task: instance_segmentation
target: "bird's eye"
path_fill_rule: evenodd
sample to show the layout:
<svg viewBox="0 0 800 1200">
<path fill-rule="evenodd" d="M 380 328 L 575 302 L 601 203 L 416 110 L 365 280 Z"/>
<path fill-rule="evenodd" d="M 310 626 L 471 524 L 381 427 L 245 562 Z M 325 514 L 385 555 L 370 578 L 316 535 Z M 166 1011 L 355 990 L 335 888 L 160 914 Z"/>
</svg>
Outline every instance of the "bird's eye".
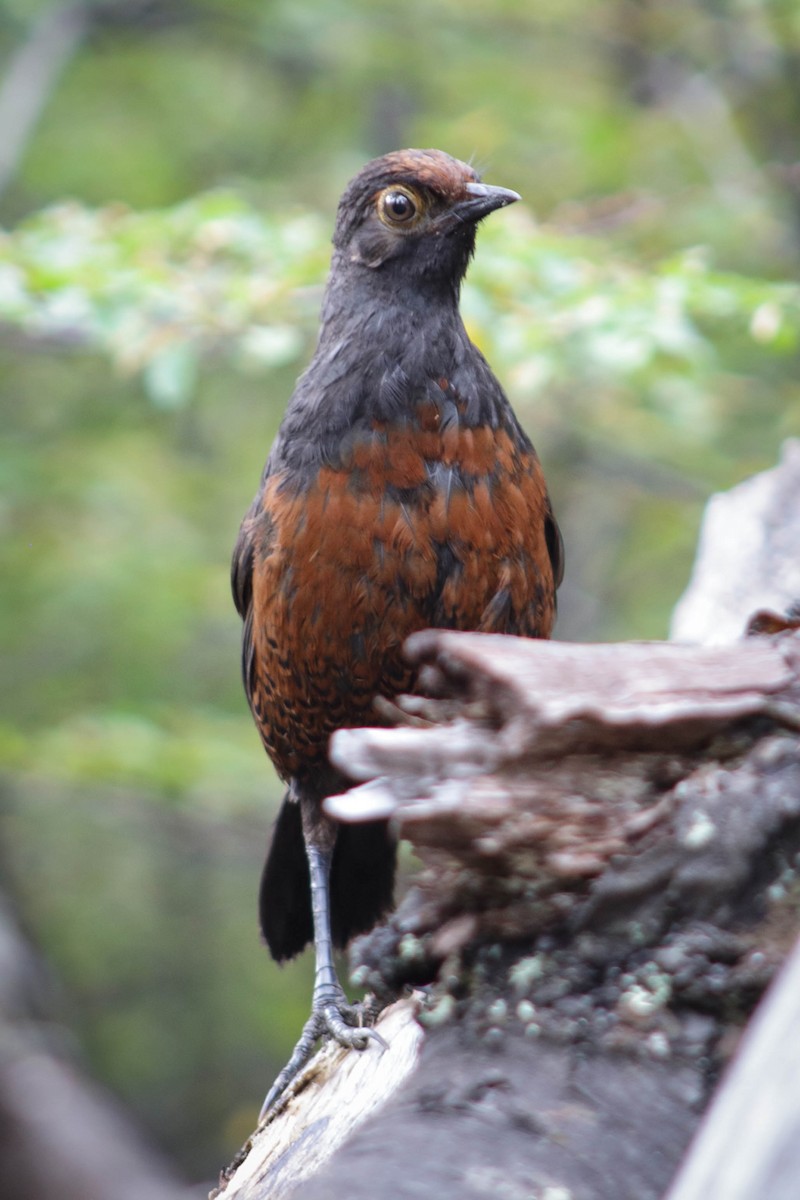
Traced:
<svg viewBox="0 0 800 1200">
<path fill-rule="evenodd" d="M 407 221 L 414 213 L 415 207 L 410 198 L 404 192 L 394 191 L 387 194 L 384 198 L 384 207 L 386 214 L 394 220 L 401 221 Z"/>
<path fill-rule="evenodd" d="M 394 187 L 387 189 L 380 194 L 378 202 L 378 213 L 383 223 L 391 225 L 408 225 L 413 223 L 419 212 L 417 200 L 409 190 Z"/>
</svg>

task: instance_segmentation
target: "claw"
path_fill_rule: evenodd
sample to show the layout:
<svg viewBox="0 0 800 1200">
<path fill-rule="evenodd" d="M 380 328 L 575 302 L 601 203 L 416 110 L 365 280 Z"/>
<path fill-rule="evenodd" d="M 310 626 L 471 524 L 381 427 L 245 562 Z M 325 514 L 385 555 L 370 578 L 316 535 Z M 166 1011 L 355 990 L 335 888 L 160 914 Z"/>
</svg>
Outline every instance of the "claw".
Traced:
<svg viewBox="0 0 800 1200">
<path fill-rule="evenodd" d="M 382 1053 L 389 1050 L 389 1044 L 375 1029 L 366 1028 L 364 1032 L 368 1039 L 377 1043 Z"/>
<path fill-rule="evenodd" d="M 342 994 L 341 1001 L 329 1001 L 314 1009 L 304 1028 L 288 1062 L 276 1079 L 266 1096 L 259 1115 L 260 1124 L 291 1083 L 310 1059 L 319 1039 L 333 1039 L 344 1048 L 364 1051 L 371 1042 L 376 1043 L 382 1052 L 389 1049 L 388 1043 L 377 1031 L 361 1023 L 364 1018 L 364 1004 L 349 1005 Z"/>
</svg>

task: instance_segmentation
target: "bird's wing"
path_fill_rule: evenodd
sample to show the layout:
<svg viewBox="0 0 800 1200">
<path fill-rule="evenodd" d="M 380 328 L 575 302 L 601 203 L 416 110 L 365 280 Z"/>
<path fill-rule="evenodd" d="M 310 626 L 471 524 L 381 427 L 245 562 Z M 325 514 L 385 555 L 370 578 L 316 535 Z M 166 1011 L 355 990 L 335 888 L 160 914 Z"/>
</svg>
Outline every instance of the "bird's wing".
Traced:
<svg viewBox="0 0 800 1200">
<path fill-rule="evenodd" d="M 244 623 L 242 645 L 241 665 L 243 682 L 248 699 L 252 707 L 253 701 L 254 649 L 252 632 L 253 612 L 253 587 L 252 583 L 254 552 L 253 523 L 259 501 L 254 501 L 241 524 L 231 562 L 231 585 L 234 603 L 238 612 Z"/>
<path fill-rule="evenodd" d="M 234 603 L 241 618 L 245 620 L 252 603 L 252 581 L 254 546 L 252 534 L 253 519 L 257 510 L 257 501 L 254 502 L 243 519 L 233 553 L 231 565 L 231 586 Z"/>
<path fill-rule="evenodd" d="M 554 585 L 557 590 L 563 580 L 565 560 L 564 542 L 560 529 L 554 515 L 550 501 L 548 496 L 546 505 L 545 524 L 545 537 L 550 559 L 552 566 Z"/>
</svg>

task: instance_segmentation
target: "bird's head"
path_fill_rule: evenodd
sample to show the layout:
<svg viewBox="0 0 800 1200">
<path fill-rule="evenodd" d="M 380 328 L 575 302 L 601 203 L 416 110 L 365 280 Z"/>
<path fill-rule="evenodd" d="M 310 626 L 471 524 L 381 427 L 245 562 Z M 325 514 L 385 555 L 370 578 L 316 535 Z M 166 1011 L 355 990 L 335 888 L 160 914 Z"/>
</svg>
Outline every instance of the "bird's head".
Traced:
<svg viewBox="0 0 800 1200">
<path fill-rule="evenodd" d="M 408 149 L 387 154 L 368 163 L 349 184 L 340 201 L 333 241 L 340 260 L 358 269 L 391 274 L 393 283 L 405 280 L 418 286 L 427 281 L 457 292 L 474 248 L 477 223 L 491 212 L 520 199 L 516 192 L 482 183 L 472 167 L 440 151 Z"/>
</svg>

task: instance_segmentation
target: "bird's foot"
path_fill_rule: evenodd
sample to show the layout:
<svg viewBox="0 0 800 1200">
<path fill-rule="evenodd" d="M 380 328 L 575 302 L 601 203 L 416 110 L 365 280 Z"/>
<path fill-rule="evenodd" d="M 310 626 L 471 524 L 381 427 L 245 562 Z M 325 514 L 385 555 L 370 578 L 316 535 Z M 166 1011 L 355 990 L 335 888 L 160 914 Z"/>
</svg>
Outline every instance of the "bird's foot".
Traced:
<svg viewBox="0 0 800 1200">
<path fill-rule="evenodd" d="M 310 1017 L 306 1024 L 289 1060 L 274 1082 L 265 1099 L 259 1115 L 259 1122 L 263 1119 L 311 1057 L 319 1039 L 333 1039 L 343 1047 L 362 1051 L 373 1041 L 384 1051 L 389 1048 L 382 1036 L 363 1022 L 374 1020 L 381 1009 L 375 1009 L 371 996 L 365 1001 L 350 1005 L 343 991 L 337 990 L 315 996 Z"/>
</svg>

